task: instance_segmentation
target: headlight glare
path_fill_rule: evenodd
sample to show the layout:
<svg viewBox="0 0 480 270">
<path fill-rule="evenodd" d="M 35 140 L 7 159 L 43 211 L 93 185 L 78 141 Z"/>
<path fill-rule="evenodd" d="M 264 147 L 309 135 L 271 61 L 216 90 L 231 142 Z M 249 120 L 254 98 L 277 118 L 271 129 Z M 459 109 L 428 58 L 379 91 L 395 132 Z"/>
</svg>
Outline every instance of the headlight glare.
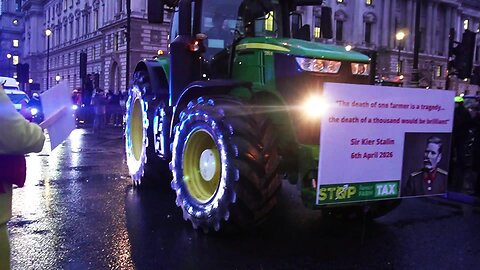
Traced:
<svg viewBox="0 0 480 270">
<path fill-rule="evenodd" d="M 296 60 L 298 64 L 302 70 L 307 71 L 319 73 L 327 73 L 334 74 L 338 73 L 341 66 L 341 62 L 337 61 L 318 59 L 305 58 L 301 57 L 296 57 Z"/>
<path fill-rule="evenodd" d="M 317 119 L 321 117 L 328 109 L 328 104 L 324 98 L 322 96 L 318 95 L 311 95 L 305 99 L 302 105 L 302 110 L 304 115 L 308 118 L 313 119 Z"/>
<path fill-rule="evenodd" d="M 365 63 L 352 63 L 351 66 L 352 70 L 352 74 L 355 75 L 359 75 L 368 76 L 370 73 L 370 65 Z"/>
</svg>

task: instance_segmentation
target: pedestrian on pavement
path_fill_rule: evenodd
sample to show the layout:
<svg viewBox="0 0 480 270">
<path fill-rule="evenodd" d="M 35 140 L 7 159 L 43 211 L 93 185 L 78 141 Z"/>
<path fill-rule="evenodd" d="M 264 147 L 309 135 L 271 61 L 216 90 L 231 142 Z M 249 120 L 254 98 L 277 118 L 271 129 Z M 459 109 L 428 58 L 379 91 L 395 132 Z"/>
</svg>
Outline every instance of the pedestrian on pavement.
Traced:
<svg viewBox="0 0 480 270">
<path fill-rule="evenodd" d="M 12 185 L 14 184 L 20 187 L 24 184 L 26 173 L 26 164 L 24 154 L 35 152 L 39 152 L 42 150 L 45 138 L 42 129 L 39 125 L 29 122 L 17 111 L 4 91 L 3 86 L 0 84 L 0 184 L 0 270 L 6 270 L 10 269 L 10 247 L 8 237 L 7 222 L 10 220 L 12 211 Z"/>
<path fill-rule="evenodd" d="M 471 116 L 468 110 L 464 105 L 464 98 L 458 95 L 455 99 L 455 104 L 453 125 L 452 138 L 452 156 L 450 162 L 450 181 L 451 187 L 455 190 L 460 192 L 463 187 L 464 179 L 464 172 L 466 168 L 466 144 L 469 137 L 470 127 L 471 129 L 472 121 Z"/>
<path fill-rule="evenodd" d="M 95 93 L 92 99 L 91 105 L 94 106 L 94 112 L 95 114 L 93 130 L 95 134 L 99 132 L 104 128 L 106 119 L 107 105 L 107 99 L 103 90 L 98 88 L 95 92 Z"/>
<path fill-rule="evenodd" d="M 120 91 L 116 91 L 111 94 L 108 101 L 109 102 L 109 106 L 110 116 L 109 120 L 115 128 L 116 127 L 120 127 L 122 122 L 121 115 L 121 108 L 120 103 L 121 95 Z"/>
</svg>

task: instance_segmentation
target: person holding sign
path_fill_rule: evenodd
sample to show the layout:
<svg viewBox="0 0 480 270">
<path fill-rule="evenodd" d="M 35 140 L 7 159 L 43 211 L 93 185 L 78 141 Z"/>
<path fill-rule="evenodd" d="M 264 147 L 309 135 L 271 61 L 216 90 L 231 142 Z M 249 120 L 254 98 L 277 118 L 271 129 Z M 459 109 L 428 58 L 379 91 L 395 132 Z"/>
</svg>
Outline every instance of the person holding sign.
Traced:
<svg viewBox="0 0 480 270">
<path fill-rule="evenodd" d="M 7 227 L 7 223 L 11 217 L 12 209 L 12 184 L 22 187 L 25 181 L 26 173 L 26 163 L 24 154 L 41 151 L 44 145 L 45 137 L 41 126 L 27 121 L 21 114 L 17 112 L 13 104 L 4 91 L 0 82 L 0 180 L 0 269 L 10 269 L 10 250 Z"/>
<path fill-rule="evenodd" d="M 442 157 L 443 140 L 438 137 L 432 136 L 427 139 L 424 155 L 423 165 L 423 169 L 410 174 L 404 189 L 403 192 L 403 196 L 410 196 L 429 195 L 445 193 L 447 185 L 448 172 L 437 167 Z"/>
</svg>

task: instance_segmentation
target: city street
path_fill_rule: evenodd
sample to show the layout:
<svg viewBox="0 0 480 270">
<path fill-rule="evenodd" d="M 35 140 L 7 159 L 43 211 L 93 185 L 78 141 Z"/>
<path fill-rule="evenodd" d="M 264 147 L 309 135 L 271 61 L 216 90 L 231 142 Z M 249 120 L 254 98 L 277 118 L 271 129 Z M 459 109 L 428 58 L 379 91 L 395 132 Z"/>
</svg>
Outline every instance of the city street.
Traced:
<svg viewBox="0 0 480 270">
<path fill-rule="evenodd" d="M 135 189 L 131 184 L 125 162 L 124 143 L 120 128 L 106 130 L 103 134 L 93 135 L 89 129 L 76 129 L 67 141 L 52 153 L 47 148 L 41 153 L 27 156 L 27 182 L 24 188 L 14 190 L 13 217 L 9 225 L 12 249 L 12 269 L 303 269 L 477 269 L 480 263 L 480 209 L 467 203 L 456 202 L 437 197 L 425 199 L 407 199 L 392 213 L 373 222 L 349 222 L 322 217 L 321 212 L 304 209 L 296 188 L 284 181 L 279 197 L 279 203 L 270 220 L 258 228 L 238 235 L 208 235 L 192 229 L 191 225 L 183 220 L 181 210 L 175 205 L 174 194 L 168 184 L 149 189 Z M 166 176 L 164 181 L 171 182 Z"/>
</svg>

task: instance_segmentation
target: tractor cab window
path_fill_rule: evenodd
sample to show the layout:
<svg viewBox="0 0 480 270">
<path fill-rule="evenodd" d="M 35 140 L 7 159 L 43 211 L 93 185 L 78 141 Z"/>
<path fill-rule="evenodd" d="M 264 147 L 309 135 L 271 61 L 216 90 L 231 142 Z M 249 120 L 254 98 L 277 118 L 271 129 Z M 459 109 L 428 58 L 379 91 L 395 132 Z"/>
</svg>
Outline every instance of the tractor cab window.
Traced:
<svg viewBox="0 0 480 270">
<path fill-rule="evenodd" d="M 206 34 L 206 58 L 211 59 L 216 54 L 223 50 L 233 43 L 233 42 L 238 24 L 238 8 L 240 0 L 221 1 L 213 0 L 203 0 L 202 19 L 201 32 Z"/>
</svg>

